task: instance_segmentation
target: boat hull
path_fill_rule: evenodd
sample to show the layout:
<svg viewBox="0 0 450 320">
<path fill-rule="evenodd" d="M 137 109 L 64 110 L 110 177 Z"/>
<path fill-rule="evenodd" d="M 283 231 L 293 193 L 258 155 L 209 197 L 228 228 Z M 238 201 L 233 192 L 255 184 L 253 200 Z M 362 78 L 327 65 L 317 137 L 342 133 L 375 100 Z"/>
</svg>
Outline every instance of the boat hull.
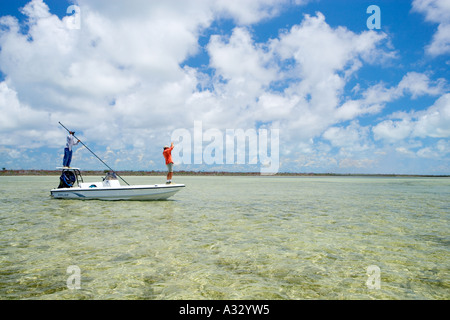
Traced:
<svg viewBox="0 0 450 320">
<path fill-rule="evenodd" d="M 144 185 L 132 186 L 110 187 L 105 187 L 83 188 L 78 187 L 51 189 L 51 196 L 56 199 L 68 199 L 91 200 L 136 200 L 140 201 L 155 200 L 164 200 L 172 196 L 185 186 L 184 184 L 161 184 L 157 185 Z"/>
</svg>

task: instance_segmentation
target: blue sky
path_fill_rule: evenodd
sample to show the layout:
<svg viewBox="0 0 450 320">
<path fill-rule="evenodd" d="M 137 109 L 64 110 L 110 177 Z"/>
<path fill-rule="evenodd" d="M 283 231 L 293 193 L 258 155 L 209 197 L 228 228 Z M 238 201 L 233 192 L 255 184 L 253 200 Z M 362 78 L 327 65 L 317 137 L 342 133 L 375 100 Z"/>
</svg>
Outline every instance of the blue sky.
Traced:
<svg viewBox="0 0 450 320">
<path fill-rule="evenodd" d="M 165 170 L 161 147 L 175 139 L 176 170 L 233 171 L 257 171 L 269 164 L 279 172 L 388 173 L 411 174 L 450 174 L 450 3 L 446 0 L 383 1 L 273 0 L 112 1 L 94 0 L 57 1 L 53 0 L 0 1 L 0 167 L 11 169 L 52 169 L 61 165 L 66 133 L 58 121 L 75 131 L 80 139 L 116 170 Z M 86 169 L 105 169 L 83 146 L 76 146 L 72 165 Z M 251 154 L 253 144 L 261 148 L 261 133 L 263 129 L 272 137 L 268 163 L 259 153 Z M 240 130 L 249 133 L 247 145 L 228 145 L 227 132 Z M 366 22 L 373 14 L 365 12 L 371 4 L 379 7 L 380 29 L 369 29 Z M 225 161 L 227 151 L 235 154 L 234 163 Z M 75 4 L 80 11 L 70 14 L 66 9 Z M 244 163 L 237 160 L 242 153 L 246 155 Z M 199 138 L 195 123 L 202 126 Z"/>
</svg>

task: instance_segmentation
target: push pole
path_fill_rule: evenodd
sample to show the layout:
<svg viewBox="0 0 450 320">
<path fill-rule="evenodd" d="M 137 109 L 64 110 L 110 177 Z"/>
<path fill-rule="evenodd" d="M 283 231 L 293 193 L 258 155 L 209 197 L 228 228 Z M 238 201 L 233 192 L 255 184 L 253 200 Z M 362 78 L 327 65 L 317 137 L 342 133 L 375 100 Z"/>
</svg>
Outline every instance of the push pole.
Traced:
<svg viewBox="0 0 450 320">
<path fill-rule="evenodd" d="M 88 147 L 79 139 L 74 135 L 75 138 L 88 150 L 99 160 L 114 173 L 122 180 L 128 185 L 130 184 L 125 180 L 116 172 L 101 159 Z M 60 125 L 70 133 L 71 131 L 66 128 L 60 121 L 59 123 Z"/>
</svg>

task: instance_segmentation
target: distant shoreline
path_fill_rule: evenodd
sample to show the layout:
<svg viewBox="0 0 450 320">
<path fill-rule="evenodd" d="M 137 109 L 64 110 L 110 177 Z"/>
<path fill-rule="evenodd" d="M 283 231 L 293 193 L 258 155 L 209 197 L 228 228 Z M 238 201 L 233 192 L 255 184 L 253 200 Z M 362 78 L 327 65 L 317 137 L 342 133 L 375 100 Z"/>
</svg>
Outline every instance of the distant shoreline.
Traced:
<svg viewBox="0 0 450 320">
<path fill-rule="evenodd" d="M 347 173 L 343 174 L 335 173 L 293 173 L 281 172 L 271 176 L 345 176 L 390 177 L 450 177 L 450 175 L 431 175 L 409 174 L 353 174 Z M 261 176 L 260 172 L 223 172 L 213 171 L 209 172 L 205 171 L 184 171 L 183 170 L 174 172 L 175 175 L 182 176 Z M 0 171 L 0 176 L 56 176 L 60 175 L 61 170 L 13 170 L 5 169 Z M 117 171 L 115 172 L 122 176 L 164 176 L 168 173 L 165 171 Z M 81 172 L 85 176 L 102 176 L 110 170 L 86 170 Z"/>
</svg>

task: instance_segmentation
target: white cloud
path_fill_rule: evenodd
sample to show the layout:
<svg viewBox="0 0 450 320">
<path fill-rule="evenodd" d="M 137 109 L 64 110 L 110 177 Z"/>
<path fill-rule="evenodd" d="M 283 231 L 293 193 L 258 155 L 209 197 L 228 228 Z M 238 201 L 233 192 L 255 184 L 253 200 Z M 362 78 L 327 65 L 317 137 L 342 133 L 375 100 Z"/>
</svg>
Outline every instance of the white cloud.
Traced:
<svg viewBox="0 0 450 320">
<path fill-rule="evenodd" d="M 373 129 L 374 137 L 376 141 L 381 139 L 385 140 L 389 142 L 394 142 L 408 138 L 413 130 L 413 125 L 410 121 L 406 120 L 398 121 L 386 120 L 376 125 Z"/>
<path fill-rule="evenodd" d="M 414 72 L 408 72 L 402 79 L 397 86 L 389 87 L 391 88 L 386 87 L 384 83 L 379 83 L 369 88 L 362 93 L 363 98 L 360 102 L 364 105 L 370 106 L 371 105 L 382 105 L 384 104 L 405 96 L 406 94 L 410 94 L 413 99 L 426 95 L 430 95 L 434 96 L 442 94 L 446 91 L 447 84 L 445 79 L 439 79 L 435 81 L 431 81 L 428 75 L 426 74 Z"/>
<path fill-rule="evenodd" d="M 161 129 L 163 123 L 171 123 L 171 107 L 175 114 L 183 114 L 184 102 L 191 94 L 196 85 L 191 71 L 180 67 L 180 63 L 197 50 L 197 41 L 200 28 L 210 22 L 212 18 L 210 11 L 196 10 L 196 6 L 180 2 L 179 6 L 145 1 L 129 1 L 126 5 L 122 2 L 80 1 L 82 17 L 80 30 L 68 29 L 63 20 L 49 13 L 47 5 L 42 0 L 33 0 L 21 11 L 29 17 L 27 34 L 23 34 L 17 20 L 10 17 L 0 19 L 3 26 L 0 36 L 0 67 L 7 78 L 8 88 L 17 92 L 17 104 L 23 108 L 31 108 L 29 114 L 36 113 L 50 115 L 54 125 L 46 121 L 47 129 L 55 133 L 60 131 L 57 125 L 58 120 L 84 131 L 91 140 L 106 144 L 114 142 L 117 146 L 134 143 L 134 139 L 140 140 L 144 130 L 127 133 L 133 129 L 142 129 L 152 127 L 156 130 Z M 9 130 L 27 130 L 22 121 L 8 121 Z M 17 115 L 11 108 L 3 111 L 10 117 L 16 119 Z M 14 142 L 21 142 L 18 135 Z M 143 14 L 136 19 L 137 12 Z M 3 144 L 9 140 L 2 139 Z"/>
<path fill-rule="evenodd" d="M 413 135 L 422 138 L 426 137 L 439 138 L 450 138 L 450 93 L 448 93 L 439 98 L 431 107 L 424 111 L 417 112 L 413 115 L 416 120 Z"/>
<path fill-rule="evenodd" d="M 2 31 L 0 35 L 0 64 L 2 71 L 7 77 L 9 86 L 19 94 L 20 101 L 38 111 L 45 111 L 61 119 L 63 115 L 82 130 L 89 130 L 107 117 L 109 124 L 131 126 L 142 129 L 152 125 L 155 130 L 162 129 L 166 123 L 176 126 L 186 126 L 186 119 L 192 119 L 194 114 L 199 117 L 212 118 L 211 106 L 216 106 L 220 111 L 228 107 L 223 105 L 236 101 L 234 89 L 239 89 L 239 81 L 248 80 L 253 68 L 253 83 L 245 81 L 256 90 L 262 85 L 269 82 L 274 72 L 259 68 L 261 53 L 255 60 L 252 55 L 261 51 L 253 42 L 248 32 L 238 28 L 228 44 L 234 46 L 234 58 L 221 62 L 220 51 L 227 49 L 212 37 L 210 46 L 219 72 L 230 73 L 235 81 L 236 88 L 227 87 L 224 99 L 219 93 L 198 92 L 197 85 L 206 78 L 191 67 L 180 68 L 180 64 L 198 51 L 198 39 L 203 30 L 209 26 L 214 19 L 226 12 L 228 16 L 244 23 L 254 23 L 263 18 L 276 15 L 287 2 L 262 0 L 258 1 L 169 1 L 162 2 L 135 0 L 126 3 L 116 0 L 106 2 L 98 0 L 89 1 L 78 0 L 81 10 L 81 27 L 78 31 L 67 28 L 63 20 L 50 13 L 47 5 L 41 0 L 32 0 L 22 10 L 28 17 L 28 33 L 24 35 L 17 19 L 9 17 L 1 17 Z M 233 64 L 242 67 L 242 58 L 251 64 L 242 73 L 247 77 L 238 79 L 237 74 L 233 74 Z M 251 92 L 253 98 L 261 92 Z M 171 113 L 184 116 L 174 118 Z M 216 116 L 212 121 L 219 122 Z"/>
<path fill-rule="evenodd" d="M 22 104 L 19 100 L 15 91 L 9 88 L 6 82 L 0 82 L 0 110 L 1 114 L 0 121 L 0 131 L 1 143 L 4 145 L 14 145 L 21 148 L 35 148 L 43 146 L 46 142 L 54 146 L 56 136 L 51 132 L 46 132 L 46 128 L 48 127 L 51 117 L 47 112 L 34 109 L 28 105 Z M 19 130 L 16 128 L 22 128 Z"/>
<path fill-rule="evenodd" d="M 400 147 L 395 148 L 396 152 L 409 156 L 413 156 L 416 154 L 407 148 L 407 147 L 402 146 Z"/>
<path fill-rule="evenodd" d="M 266 54 L 263 49 L 254 44 L 254 40 L 251 37 L 250 33 L 244 28 L 235 28 L 227 42 L 219 36 L 212 36 L 208 46 L 208 51 L 211 57 L 210 65 L 225 79 L 236 82 L 237 85 L 243 86 L 242 90 L 246 90 L 248 81 L 257 82 L 257 87 L 267 85 L 276 78 L 276 70 L 265 67 L 270 63 L 270 56 Z"/>
<path fill-rule="evenodd" d="M 326 130 L 323 135 L 323 138 L 331 142 L 333 146 L 337 147 L 353 152 L 355 151 L 360 152 L 369 148 L 369 139 L 370 129 L 367 127 L 361 127 L 357 121 L 351 122 L 351 124 L 344 128 L 342 127 L 332 127 Z"/>
<path fill-rule="evenodd" d="M 395 151 L 399 153 L 408 156 L 409 158 L 413 158 L 438 159 L 448 159 L 450 152 L 450 141 L 442 139 L 436 142 L 428 144 L 429 145 L 425 146 L 418 140 L 414 140 L 402 142 L 403 145 L 396 148 L 395 147 Z"/>
<path fill-rule="evenodd" d="M 425 110 L 421 111 L 413 111 L 409 113 L 397 114 L 403 118 L 399 120 L 385 120 L 373 127 L 374 136 L 376 140 L 384 140 L 391 143 L 409 138 L 450 138 L 450 94 L 443 94 L 432 106 Z"/>
<path fill-rule="evenodd" d="M 436 148 L 441 154 L 445 155 L 450 153 L 450 141 L 448 140 L 439 140 L 436 145 Z"/>
<path fill-rule="evenodd" d="M 290 3 L 290 0 L 262 0 L 258 1 L 252 0 L 217 0 L 215 6 L 216 10 L 218 11 L 219 15 L 232 18 L 240 25 L 246 25 L 255 23 L 278 15 L 283 6 Z M 296 1 L 297 5 L 303 4 L 308 1 Z"/>
<path fill-rule="evenodd" d="M 388 57 L 393 57 L 390 51 L 381 49 L 388 36 L 384 33 L 364 32 L 357 34 L 343 27 L 333 28 L 328 25 L 323 14 L 317 12 L 316 16 L 305 15 L 304 19 L 300 25 L 293 26 L 290 30 L 280 34 L 279 38 L 272 40 L 270 44 L 274 53 L 282 63 L 293 60 L 294 62 L 284 71 L 284 77 L 294 80 L 289 87 L 284 90 L 283 95 L 290 110 L 290 116 L 285 129 L 296 130 L 296 137 L 305 141 L 319 135 L 331 125 L 342 120 L 350 120 L 364 113 L 378 112 L 379 108 L 366 107 L 359 104 L 346 103 L 342 104 L 344 87 L 359 68 L 365 63 L 380 63 Z"/>
<path fill-rule="evenodd" d="M 383 82 L 368 88 L 355 87 L 360 99 L 348 98 L 346 87 L 366 64 L 384 65 L 386 61 L 398 58 L 396 51 L 392 50 L 387 33 L 370 31 L 356 33 L 344 27 L 331 27 L 321 13 L 299 17 L 299 23 L 270 40 L 258 44 L 252 32 L 252 24 L 276 16 L 288 5 L 303 4 L 308 1 L 274 0 L 221 0 L 163 1 L 81 0 L 77 2 L 81 9 L 81 29 L 68 29 L 65 20 L 51 14 L 43 0 L 32 0 L 22 11 L 28 18 L 23 26 L 16 18 L 0 17 L 0 68 L 6 79 L 0 85 L 0 144 L 7 146 L 63 146 L 65 132 L 57 125 L 58 120 L 83 133 L 84 140 L 111 148 L 106 155 L 112 163 L 119 158 L 134 164 L 150 161 L 150 152 L 160 155 L 159 146 L 167 143 L 173 130 L 180 128 L 191 129 L 195 121 L 202 121 L 204 129 L 253 128 L 261 125 L 279 127 L 282 152 L 306 165 L 351 165 L 361 167 L 374 165 L 366 159 L 350 157 L 354 153 L 372 150 L 371 133 L 379 140 L 394 142 L 413 137 L 436 137 L 445 140 L 448 136 L 446 99 L 438 100 L 434 107 L 422 112 L 408 113 L 404 120 L 392 119 L 381 122 L 371 131 L 369 126 L 360 126 L 357 120 L 360 116 L 378 114 L 388 102 L 409 95 L 414 99 L 425 95 L 440 96 L 446 91 L 446 80 L 432 80 L 431 75 L 414 72 L 407 73 L 397 86 L 390 87 Z M 230 35 L 211 35 L 205 48 L 199 48 L 199 38 L 214 31 L 209 28 L 214 21 L 224 17 L 232 19 L 237 25 Z M 201 50 L 210 57 L 207 67 L 199 69 L 183 64 Z M 339 148 L 343 162 L 327 155 L 332 147 Z M 77 155 L 86 162 L 90 158 L 80 149 Z M 299 155 L 302 151 L 309 155 L 307 159 Z"/>
<path fill-rule="evenodd" d="M 436 56 L 450 53 L 450 2 L 447 0 L 414 0 L 412 4 L 414 11 L 424 13 L 426 21 L 439 24 L 436 32 L 433 37 L 432 41 L 426 48 L 426 52 L 432 56 Z"/>
<path fill-rule="evenodd" d="M 408 72 L 403 78 L 395 91 L 395 95 L 401 96 L 407 93 L 411 94 L 412 98 L 414 99 L 421 96 L 428 95 L 436 96 L 445 92 L 446 83 L 445 79 L 439 79 L 435 81 L 431 81 L 428 75 L 422 73 L 412 72 Z"/>
<path fill-rule="evenodd" d="M 438 96 L 446 92 L 448 85 L 445 79 L 439 79 L 433 82 L 426 73 L 408 72 L 402 79 L 397 86 L 388 87 L 383 83 L 378 83 L 368 88 L 360 93 L 363 98 L 355 100 L 349 100 L 343 103 L 338 109 L 336 115 L 337 119 L 346 120 L 353 119 L 361 115 L 368 114 L 376 114 L 380 112 L 386 104 L 408 95 L 413 99 L 423 96 Z M 394 131 L 388 134 L 392 138 L 402 131 L 396 124 Z M 377 133 L 382 135 L 383 128 L 380 127 Z M 385 123 L 386 128 L 393 125 Z M 361 91 L 360 86 L 354 90 Z"/>
<path fill-rule="evenodd" d="M 287 2 L 269 0 L 255 1 L 169 1 L 165 2 L 131 1 L 124 6 L 122 1 L 77 1 L 81 8 L 81 29 L 68 29 L 64 21 L 50 13 L 47 5 L 41 0 L 33 0 L 22 10 L 29 18 L 27 34 L 22 33 L 18 20 L 3 16 L 1 23 L 5 26 L 0 36 L 0 65 L 7 78 L 7 88 L 2 93 L 5 99 L 9 99 L 7 91 L 15 92 L 16 111 L 5 109 L 5 113 L 13 120 L 7 123 L 10 131 L 24 130 L 12 140 L 3 135 L 2 143 L 25 143 L 20 140 L 37 133 L 23 129 L 25 118 L 18 123 L 18 113 L 25 111 L 30 115 L 29 122 L 38 119 L 45 127 L 46 134 L 41 134 L 41 144 L 55 145 L 55 140 L 63 138 L 64 133 L 57 125 L 57 120 L 84 133 L 83 139 L 108 146 L 115 151 L 130 146 L 144 150 L 167 142 L 171 131 L 177 128 L 191 128 L 195 120 L 203 121 L 205 127 L 226 128 L 254 128 L 259 122 L 282 127 L 283 137 L 288 143 L 294 141 L 303 151 L 312 147 L 313 138 L 319 136 L 330 126 L 343 119 L 350 120 L 364 113 L 378 112 L 379 108 L 361 106 L 349 107 L 350 103 L 341 106 L 343 89 L 351 77 L 365 62 L 374 63 L 390 56 L 390 52 L 380 49 L 387 37 L 384 33 L 366 32 L 356 34 L 344 28 L 330 28 L 321 12 L 314 16 L 305 16 L 302 22 L 265 43 L 256 43 L 247 27 L 236 27 L 229 37 L 212 35 L 206 48 L 214 74 L 210 75 L 180 64 L 198 51 L 198 40 L 203 31 L 219 16 L 229 16 L 241 24 L 251 24 L 277 14 Z M 277 83 L 290 84 L 282 91 L 271 90 L 271 86 Z M 292 68 L 284 68 L 292 61 Z M 199 85 L 209 89 L 199 90 Z"/>
</svg>

